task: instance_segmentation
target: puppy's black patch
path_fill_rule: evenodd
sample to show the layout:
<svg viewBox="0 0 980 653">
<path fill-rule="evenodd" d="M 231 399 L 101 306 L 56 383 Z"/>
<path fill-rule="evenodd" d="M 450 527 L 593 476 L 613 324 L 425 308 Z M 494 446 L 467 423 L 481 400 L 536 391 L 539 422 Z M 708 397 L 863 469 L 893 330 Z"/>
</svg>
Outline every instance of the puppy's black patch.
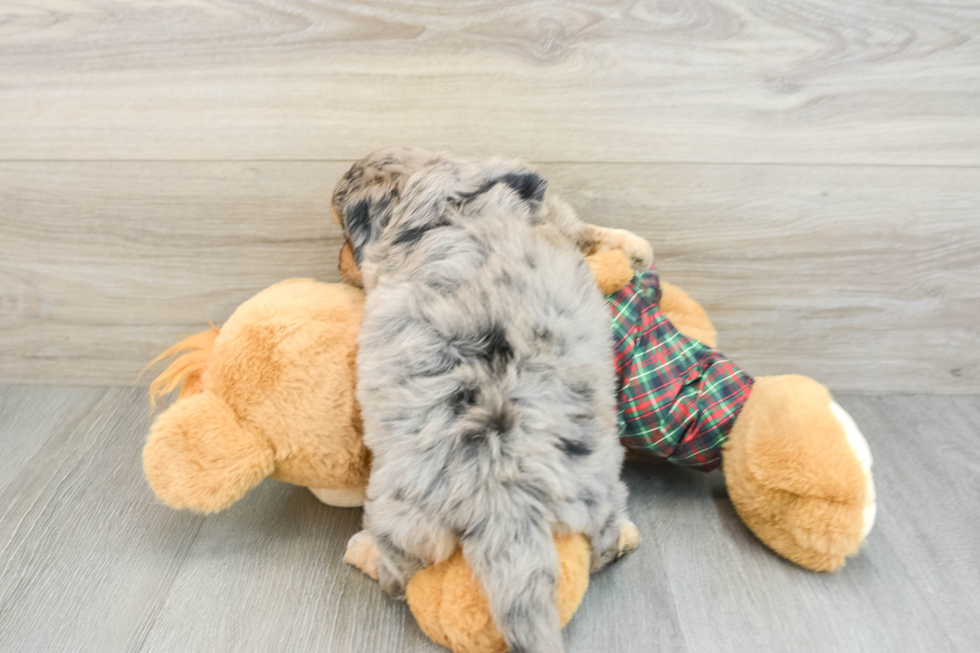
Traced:
<svg viewBox="0 0 980 653">
<path fill-rule="evenodd" d="M 360 200 L 344 208 L 344 225 L 351 241 L 355 262 L 359 264 L 361 260 L 363 247 L 370 241 L 371 232 L 369 204 L 368 200 Z"/>
<path fill-rule="evenodd" d="M 414 227 L 401 230 L 395 237 L 393 242 L 395 245 L 399 245 L 418 242 L 430 230 L 430 226 L 424 226 L 420 227 Z"/>
<path fill-rule="evenodd" d="M 453 394 L 450 399 L 450 403 L 452 407 L 454 415 L 458 416 L 464 413 L 468 407 L 475 404 L 478 393 L 476 389 L 469 387 L 460 387 Z"/>
<path fill-rule="evenodd" d="M 398 232 L 394 238 L 393 243 L 394 245 L 414 244 L 423 238 L 430 231 L 441 227 L 450 226 L 448 220 L 443 219 L 433 223 L 405 228 Z"/>
<path fill-rule="evenodd" d="M 579 425 L 585 425 L 594 420 L 594 415 L 587 413 L 577 413 L 572 415 L 571 414 L 571 419 L 574 424 Z"/>
<path fill-rule="evenodd" d="M 472 538 L 480 538 L 485 532 L 488 525 L 488 518 L 484 517 L 469 524 L 457 533 L 457 538 L 464 540 Z"/>
<path fill-rule="evenodd" d="M 479 456 L 479 450 L 488 442 L 490 435 L 490 431 L 485 428 L 475 428 L 466 430 L 460 434 L 460 443 L 464 446 L 463 451 L 465 456 L 470 459 L 475 458 Z"/>
<path fill-rule="evenodd" d="M 390 221 L 392 214 L 391 205 L 398 200 L 397 191 L 392 191 L 378 198 L 371 198 L 363 199 L 346 206 L 344 210 L 344 225 L 352 247 L 355 263 L 359 265 L 362 261 L 364 247 L 377 240 L 384 229 Z"/>
<path fill-rule="evenodd" d="M 504 328 L 499 324 L 495 323 L 481 333 L 475 336 L 465 336 L 454 339 L 452 345 L 457 351 L 462 361 L 469 359 L 474 359 L 484 364 L 496 373 L 502 372 L 514 356 L 514 350 L 506 335 Z"/>
<path fill-rule="evenodd" d="M 514 351 L 510 343 L 507 338 L 504 328 L 499 324 L 494 324 L 490 329 L 481 336 L 482 350 L 480 356 L 485 361 L 493 366 L 504 365 L 512 359 L 514 355 Z"/>
<path fill-rule="evenodd" d="M 579 397 L 584 402 L 590 402 L 594 399 L 595 393 L 594 388 L 585 381 L 578 381 L 571 383 L 568 386 L 572 393 Z"/>
<path fill-rule="evenodd" d="M 514 413 L 511 406 L 507 403 L 491 411 L 490 415 L 487 421 L 488 428 L 500 434 L 504 434 L 508 432 L 513 428 L 514 422 Z"/>
<path fill-rule="evenodd" d="M 521 173 L 511 173 L 503 175 L 499 180 L 511 188 L 520 196 L 522 200 L 529 201 L 538 202 L 542 201 L 547 187 L 547 182 L 537 174 L 532 172 L 525 172 Z"/>
<path fill-rule="evenodd" d="M 566 455 L 575 457 L 582 456 L 586 456 L 591 454 L 593 450 L 590 444 L 585 442 L 571 440 L 564 438 L 559 438 L 559 443 L 558 448 Z"/>
</svg>

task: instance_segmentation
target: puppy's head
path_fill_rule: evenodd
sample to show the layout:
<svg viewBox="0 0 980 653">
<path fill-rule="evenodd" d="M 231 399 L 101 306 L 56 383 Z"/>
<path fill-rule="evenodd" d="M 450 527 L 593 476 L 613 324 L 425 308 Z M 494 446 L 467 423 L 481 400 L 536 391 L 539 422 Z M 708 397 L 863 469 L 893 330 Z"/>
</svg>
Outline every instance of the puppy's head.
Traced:
<svg viewBox="0 0 980 653">
<path fill-rule="evenodd" d="M 350 252 L 347 263 L 359 267 L 364 259 L 364 248 L 378 240 L 391 224 L 395 208 L 404 201 L 408 216 L 401 219 L 406 223 L 392 226 L 415 236 L 422 234 L 433 224 L 441 221 L 446 211 L 479 204 L 481 198 L 488 199 L 491 190 L 503 188 L 513 201 L 536 212 L 545 194 L 547 183 L 532 170 L 519 162 L 502 159 L 472 159 L 408 148 L 386 148 L 372 153 L 354 164 L 337 184 L 332 201 L 333 217 L 344 229 Z M 395 234 L 396 243 L 402 240 Z"/>
<path fill-rule="evenodd" d="M 407 181 L 432 155 L 424 150 L 392 147 L 375 151 L 353 164 L 335 187 L 332 202 L 333 219 L 342 226 L 356 266 L 361 263 L 365 246 L 377 240 L 390 222 L 393 210 L 400 200 Z"/>
</svg>

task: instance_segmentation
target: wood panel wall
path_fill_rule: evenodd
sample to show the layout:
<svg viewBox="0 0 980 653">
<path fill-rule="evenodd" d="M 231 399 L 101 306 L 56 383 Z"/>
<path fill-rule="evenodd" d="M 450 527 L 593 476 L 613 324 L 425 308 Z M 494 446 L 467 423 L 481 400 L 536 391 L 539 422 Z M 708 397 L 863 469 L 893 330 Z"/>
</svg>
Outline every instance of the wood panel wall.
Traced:
<svg viewBox="0 0 980 653">
<path fill-rule="evenodd" d="M 326 214 L 330 188 L 351 160 L 381 145 L 394 143 L 517 156 L 536 163 L 553 184 L 591 221 L 634 229 L 653 241 L 662 273 L 701 299 L 719 325 L 721 347 L 754 374 L 801 372 L 846 392 L 980 393 L 980 13 L 967 3 L 711 0 L 535 2 L 347 2 L 188 0 L 39 0 L 29 3 L 0 3 L 0 382 L 130 384 L 151 357 L 181 336 L 227 317 L 236 305 L 270 283 L 295 275 L 334 280 L 339 233 Z"/>
</svg>

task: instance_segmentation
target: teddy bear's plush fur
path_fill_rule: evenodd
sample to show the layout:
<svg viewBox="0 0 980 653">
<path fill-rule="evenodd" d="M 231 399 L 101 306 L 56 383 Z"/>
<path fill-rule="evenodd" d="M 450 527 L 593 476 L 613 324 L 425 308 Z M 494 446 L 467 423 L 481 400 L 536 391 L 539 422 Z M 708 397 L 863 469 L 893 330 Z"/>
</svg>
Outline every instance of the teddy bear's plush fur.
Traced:
<svg viewBox="0 0 980 653">
<path fill-rule="evenodd" d="M 323 500 L 334 505 L 361 505 L 371 459 L 362 442 L 359 408 L 354 397 L 356 342 L 364 302 L 362 291 L 347 285 L 293 279 L 271 287 L 241 305 L 223 327 L 190 337 L 164 354 L 186 351 L 153 383 L 156 396 L 181 386 L 180 398 L 156 418 L 144 450 L 144 468 L 151 487 L 161 500 L 172 506 L 210 513 L 227 507 L 267 476 L 309 487 Z M 748 527 L 772 550 L 808 569 L 830 571 L 843 565 L 846 557 L 856 553 L 873 523 L 875 506 L 868 448 L 856 426 L 821 385 L 803 376 L 758 377 L 725 446 L 722 466 L 731 500 Z M 504 645 L 462 555 L 414 574 L 407 587 L 408 603 L 423 630 L 436 641 L 456 651 L 474 653 L 501 651 Z M 560 556 L 559 611 L 563 625 L 577 608 L 588 582 L 589 545 L 580 534 L 556 541 Z M 680 332 L 714 346 L 714 329 L 704 311 L 681 290 L 664 282 L 660 306 Z M 593 255 L 589 260 L 603 293 L 621 288 L 633 274 L 624 255 L 615 251 Z M 353 546 L 348 557 L 368 572 L 373 562 L 368 554 L 358 560 Z"/>
<path fill-rule="evenodd" d="M 363 444 L 360 411 L 355 397 L 357 336 L 365 300 L 362 291 L 345 284 L 326 284 L 307 279 L 294 279 L 271 286 L 242 304 L 219 331 L 214 329 L 189 337 L 163 354 L 190 349 L 150 386 L 154 396 L 182 385 L 179 400 L 156 418 L 144 450 L 144 470 L 154 492 L 168 505 L 208 513 L 225 509 L 266 477 L 309 487 L 335 505 L 361 505 L 369 471 L 369 452 Z"/>
</svg>

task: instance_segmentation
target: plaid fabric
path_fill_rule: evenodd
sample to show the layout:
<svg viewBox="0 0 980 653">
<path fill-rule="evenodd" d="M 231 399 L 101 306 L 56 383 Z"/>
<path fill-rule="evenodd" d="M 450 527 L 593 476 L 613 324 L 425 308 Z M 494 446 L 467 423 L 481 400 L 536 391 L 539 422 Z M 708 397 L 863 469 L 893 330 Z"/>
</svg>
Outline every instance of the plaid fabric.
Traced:
<svg viewBox="0 0 980 653">
<path fill-rule="evenodd" d="M 659 306 L 661 292 L 658 273 L 653 267 L 648 271 L 636 276 L 620 291 L 607 297 L 611 312 L 615 344 L 616 368 L 621 387 L 619 399 L 619 424 L 621 440 L 626 447 L 644 455 L 707 471 L 716 468 L 721 462 L 721 449 L 735 420 L 751 391 L 753 380 L 735 366 L 719 352 L 693 339 L 683 336 L 670 322 Z"/>
</svg>

